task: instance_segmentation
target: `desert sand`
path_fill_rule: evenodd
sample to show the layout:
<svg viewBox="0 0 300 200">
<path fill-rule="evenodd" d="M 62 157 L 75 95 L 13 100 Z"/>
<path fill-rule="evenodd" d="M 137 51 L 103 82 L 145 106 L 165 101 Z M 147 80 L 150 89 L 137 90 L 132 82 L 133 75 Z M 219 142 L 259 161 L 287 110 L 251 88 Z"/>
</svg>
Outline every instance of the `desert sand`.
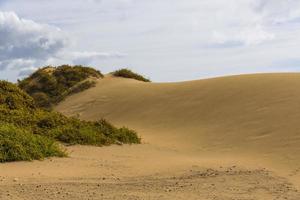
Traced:
<svg viewBox="0 0 300 200">
<path fill-rule="evenodd" d="M 287 199 L 296 200 L 300 199 L 300 125 L 300 74 L 294 73 L 284 74 L 260 74 L 233 76 L 175 83 L 146 83 L 135 80 L 108 76 L 98 81 L 96 87 L 69 97 L 54 109 L 70 116 L 76 116 L 88 120 L 107 119 L 119 126 L 125 125 L 137 130 L 144 144 L 102 147 L 73 146 L 67 148 L 70 156 L 66 158 L 54 158 L 41 161 L 0 164 L 0 199 L 146 199 L 215 199 L 222 200 L 237 199 L 241 200 L 272 199 Z"/>
</svg>

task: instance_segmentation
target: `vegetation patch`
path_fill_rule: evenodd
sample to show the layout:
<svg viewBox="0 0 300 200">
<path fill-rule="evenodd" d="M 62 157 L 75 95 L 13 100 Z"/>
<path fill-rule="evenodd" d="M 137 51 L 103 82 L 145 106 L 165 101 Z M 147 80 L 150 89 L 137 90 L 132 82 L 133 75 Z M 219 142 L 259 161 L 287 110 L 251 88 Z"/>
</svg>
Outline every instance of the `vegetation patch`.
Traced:
<svg viewBox="0 0 300 200">
<path fill-rule="evenodd" d="M 141 81 L 147 82 L 151 82 L 150 80 L 141 75 L 131 71 L 132 70 L 126 69 L 122 69 L 115 71 L 112 73 L 114 76 L 127 78 L 135 79 Z"/>
<path fill-rule="evenodd" d="M 140 143 L 140 139 L 136 132 L 125 127 L 117 128 L 105 120 L 100 120 L 95 122 L 85 121 L 75 118 L 70 118 L 56 112 L 38 108 L 35 103 L 34 99 L 13 84 L 5 81 L 0 81 L 0 162 L 25 160 L 42 159 L 51 156 L 65 156 L 64 151 L 59 148 L 58 142 L 74 145 L 73 144 L 91 145 L 100 146 L 114 144 L 125 144 Z"/>
<path fill-rule="evenodd" d="M 38 107 L 49 108 L 61 101 L 67 96 L 76 92 L 79 92 L 94 86 L 96 83 L 90 80 L 88 82 L 87 79 L 92 78 L 99 78 L 103 77 L 102 73 L 92 68 L 80 66 L 75 66 L 63 65 L 58 67 L 45 67 L 38 70 L 28 77 L 18 82 L 18 86 L 28 93 L 28 94 L 34 98 Z"/>
<path fill-rule="evenodd" d="M 36 159 L 40 160 L 46 157 L 57 156 L 61 157 L 66 155 L 65 152 L 60 149 L 58 145 L 53 139 L 45 137 L 39 135 L 35 135 L 31 133 L 27 130 L 19 127 L 14 126 L 11 124 L 0 124 L 0 162 L 23 161 L 28 161 Z"/>
</svg>

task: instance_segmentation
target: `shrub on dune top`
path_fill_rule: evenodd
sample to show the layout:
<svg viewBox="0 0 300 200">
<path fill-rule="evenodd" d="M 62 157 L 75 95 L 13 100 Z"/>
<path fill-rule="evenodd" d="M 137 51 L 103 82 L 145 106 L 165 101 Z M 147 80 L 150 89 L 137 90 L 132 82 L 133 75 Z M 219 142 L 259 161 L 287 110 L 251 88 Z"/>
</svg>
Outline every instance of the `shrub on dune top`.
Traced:
<svg viewBox="0 0 300 200">
<path fill-rule="evenodd" d="M 75 66 L 63 65 L 56 67 L 45 67 L 38 70 L 28 77 L 18 82 L 18 86 L 21 88 L 34 98 L 37 104 L 37 106 L 45 108 L 51 108 L 52 105 L 56 104 L 61 101 L 67 96 L 73 93 L 79 92 L 94 86 L 93 81 L 85 82 L 88 78 L 100 78 L 104 75 L 99 71 L 92 68 L 78 65 Z"/>
<path fill-rule="evenodd" d="M 146 78 L 141 75 L 134 72 L 130 70 L 125 68 L 126 69 L 123 69 L 117 70 L 112 73 L 114 76 L 128 78 L 134 79 L 145 82 L 150 82 L 150 80 Z"/>
</svg>

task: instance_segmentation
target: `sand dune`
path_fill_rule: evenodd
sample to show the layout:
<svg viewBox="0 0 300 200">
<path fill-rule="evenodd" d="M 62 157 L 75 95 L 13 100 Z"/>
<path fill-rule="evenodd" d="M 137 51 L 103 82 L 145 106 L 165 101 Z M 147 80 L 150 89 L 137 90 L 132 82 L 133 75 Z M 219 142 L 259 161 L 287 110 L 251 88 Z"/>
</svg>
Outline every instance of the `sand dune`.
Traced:
<svg viewBox="0 0 300 200">
<path fill-rule="evenodd" d="M 57 107 L 58 110 L 70 115 L 80 114 L 83 119 L 95 120 L 104 117 L 120 125 L 127 125 L 138 130 L 146 143 L 154 144 L 176 150 L 192 152 L 199 154 L 206 153 L 245 155 L 259 157 L 283 167 L 296 167 L 300 166 L 300 126 L 300 74 L 259 74 L 255 75 L 245 75 L 177 83 L 145 83 L 127 79 L 109 77 L 99 81 L 97 87 L 71 97 Z"/>
<path fill-rule="evenodd" d="M 70 158 L 47 160 L 43 162 L 0 164 L 0 199 L 221 199 L 289 199 L 296 200 L 300 199 L 300 155 L 300 122 L 300 74 L 263 74 L 234 76 L 177 83 L 146 83 L 133 80 L 108 76 L 98 81 L 97 86 L 81 93 L 69 97 L 55 108 L 70 116 L 78 116 L 83 119 L 94 120 L 105 118 L 120 126 L 125 125 L 137 130 L 143 139 L 144 144 L 129 146 L 114 146 L 101 148 L 76 146 L 68 148 Z"/>
</svg>

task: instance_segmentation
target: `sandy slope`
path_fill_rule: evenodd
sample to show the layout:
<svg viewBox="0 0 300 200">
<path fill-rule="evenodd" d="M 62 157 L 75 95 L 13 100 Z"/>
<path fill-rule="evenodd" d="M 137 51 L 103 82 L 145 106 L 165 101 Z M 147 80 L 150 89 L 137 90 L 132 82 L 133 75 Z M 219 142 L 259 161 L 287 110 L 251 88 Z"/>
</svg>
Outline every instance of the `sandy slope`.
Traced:
<svg viewBox="0 0 300 200">
<path fill-rule="evenodd" d="M 261 157 L 276 164 L 291 167 L 300 167 L 300 122 L 300 74 L 261 74 L 227 77 L 179 83 L 155 83 L 149 84 L 127 79 L 109 78 L 99 81 L 97 87 L 80 94 L 71 97 L 57 107 L 57 109 L 69 115 L 74 115 L 79 113 L 81 118 L 85 119 L 94 120 L 104 117 L 120 125 L 125 124 L 138 130 L 146 142 L 176 150 L 200 153 L 248 154 Z"/>
<path fill-rule="evenodd" d="M 300 116 L 300 74 L 261 74 L 226 77 L 178 83 L 144 83 L 129 79 L 107 77 L 99 81 L 96 87 L 70 97 L 60 104 L 56 109 L 68 115 L 77 115 L 83 119 L 96 120 L 104 117 L 119 125 L 126 125 L 136 129 L 142 137 L 144 144 L 129 146 L 115 146 L 102 148 L 88 147 L 69 147 L 71 158 L 47 160 L 43 162 L 0 164 L 0 199 L 195 199 L 300 199 L 300 155 L 300 124 L 298 120 Z"/>
</svg>

